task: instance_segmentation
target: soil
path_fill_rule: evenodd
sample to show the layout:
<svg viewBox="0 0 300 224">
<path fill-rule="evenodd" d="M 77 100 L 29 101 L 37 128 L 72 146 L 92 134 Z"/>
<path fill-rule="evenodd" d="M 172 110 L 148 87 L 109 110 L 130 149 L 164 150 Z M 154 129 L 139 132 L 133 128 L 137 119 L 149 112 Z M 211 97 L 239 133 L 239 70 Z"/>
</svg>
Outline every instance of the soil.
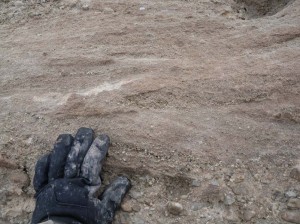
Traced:
<svg viewBox="0 0 300 224">
<path fill-rule="evenodd" d="M 123 0 L 114 1 L 80 0 L 38 1 L 0 0 L 0 155 L 0 223 L 28 223 L 34 208 L 32 181 L 35 163 L 40 156 L 50 151 L 57 136 L 61 133 L 75 133 L 79 127 L 91 127 L 98 133 L 106 133 L 111 137 L 112 143 L 104 169 L 105 185 L 118 174 L 125 174 L 131 178 L 133 187 L 125 200 L 124 211 L 118 212 L 114 223 L 184 223 L 237 223 L 282 224 L 289 220 L 300 224 L 300 220 L 289 218 L 288 213 L 299 214 L 299 209 L 286 212 L 289 200 L 300 200 L 300 186 L 298 181 L 290 176 L 290 171 L 300 163 L 300 1 L 214 0 L 155 0 L 151 1 Z M 170 203 L 176 207 L 168 210 Z"/>
</svg>

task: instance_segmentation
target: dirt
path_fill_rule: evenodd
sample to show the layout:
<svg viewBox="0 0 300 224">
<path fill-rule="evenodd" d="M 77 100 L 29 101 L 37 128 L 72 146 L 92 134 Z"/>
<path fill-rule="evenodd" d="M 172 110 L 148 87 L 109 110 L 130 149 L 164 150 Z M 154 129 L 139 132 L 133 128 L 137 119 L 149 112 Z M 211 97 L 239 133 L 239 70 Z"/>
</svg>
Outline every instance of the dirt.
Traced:
<svg viewBox="0 0 300 224">
<path fill-rule="evenodd" d="M 300 186 L 298 181 L 290 176 L 290 171 L 300 163 L 300 1 L 214 0 L 181 0 L 147 1 L 128 0 L 112 1 L 81 0 L 39 1 L 1 0 L 0 5 L 0 154 L 0 223 L 28 223 L 34 207 L 32 181 L 35 163 L 39 157 L 50 150 L 59 133 L 74 133 L 81 126 L 94 128 L 97 133 L 106 133 L 111 137 L 112 143 L 104 170 L 105 185 L 118 174 L 128 175 L 132 179 L 133 187 L 125 201 L 127 210 L 118 212 L 114 223 L 216 223 L 249 223 L 270 224 L 294 222 L 299 223 L 299 210 L 290 211 L 287 205 L 290 199 L 300 200 Z M 174 203 L 183 209 L 178 215 L 168 212 L 168 203 Z"/>
</svg>

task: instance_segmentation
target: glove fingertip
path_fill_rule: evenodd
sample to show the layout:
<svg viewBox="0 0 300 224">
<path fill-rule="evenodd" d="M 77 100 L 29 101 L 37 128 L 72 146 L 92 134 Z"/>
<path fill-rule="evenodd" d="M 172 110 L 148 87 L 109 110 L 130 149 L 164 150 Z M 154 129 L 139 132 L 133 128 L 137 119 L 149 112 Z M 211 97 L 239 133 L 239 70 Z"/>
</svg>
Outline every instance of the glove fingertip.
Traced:
<svg viewBox="0 0 300 224">
<path fill-rule="evenodd" d="M 102 134 L 98 136 L 99 139 L 106 142 L 108 144 L 110 144 L 110 137 L 106 134 Z"/>
<path fill-rule="evenodd" d="M 126 185 L 131 187 L 132 186 L 131 181 L 127 176 L 118 176 L 117 179 L 118 180 L 123 183 L 126 184 Z"/>
<path fill-rule="evenodd" d="M 53 181 L 53 180 L 58 178 L 62 178 L 64 174 L 65 164 L 73 142 L 73 136 L 69 134 L 61 134 L 57 139 L 50 157 L 50 162 L 48 174 L 49 181 Z"/>
</svg>

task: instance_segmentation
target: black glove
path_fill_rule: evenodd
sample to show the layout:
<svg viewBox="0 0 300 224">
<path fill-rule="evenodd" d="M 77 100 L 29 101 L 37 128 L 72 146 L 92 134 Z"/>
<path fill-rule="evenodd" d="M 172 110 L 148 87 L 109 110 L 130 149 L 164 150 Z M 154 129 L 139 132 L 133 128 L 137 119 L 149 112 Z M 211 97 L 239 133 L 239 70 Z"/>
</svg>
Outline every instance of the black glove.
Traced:
<svg viewBox="0 0 300 224">
<path fill-rule="evenodd" d="M 92 129 L 86 128 L 80 128 L 77 133 L 74 139 L 71 135 L 67 134 L 60 135 L 57 140 L 51 153 L 42 157 L 37 163 L 33 183 L 36 194 L 36 206 L 32 218 L 32 224 L 36 224 L 47 220 L 51 220 L 68 224 L 77 224 L 81 223 L 88 224 L 107 224 L 112 222 L 116 211 L 125 195 L 128 191 L 131 185 L 129 180 L 125 177 L 119 177 L 109 185 L 99 198 L 96 196 L 101 184 L 100 174 L 103 161 L 106 157 L 110 141 L 108 135 L 101 135 L 93 140 L 94 133 Z"/>
</svg>

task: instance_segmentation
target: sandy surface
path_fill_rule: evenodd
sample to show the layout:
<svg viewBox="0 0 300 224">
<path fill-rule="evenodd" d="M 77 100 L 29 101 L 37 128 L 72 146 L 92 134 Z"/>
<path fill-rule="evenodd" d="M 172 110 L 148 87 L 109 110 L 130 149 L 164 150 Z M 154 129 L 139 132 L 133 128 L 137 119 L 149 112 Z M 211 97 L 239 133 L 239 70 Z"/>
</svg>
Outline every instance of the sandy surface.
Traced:
<svg viewBox="0 0 300 224">
<path fill-rule="evenodd" d="M 286 223 L 283 219 L 289 199 L 300 197 L 300 183 L 290 177 L 290 170 L 299 163 L 300 151 L 300 1 L 271 1 L 266 5 L 256 5 L 257 1 L 205 0 L 181 1 L 177 0 L 151 1 L 125 0 L 116 1 L 78 0 L 66 0 L 45 2 L 15 1 L 0 1 L 0 7 L 0 179 L 0 219 L 4 223 L 28 223 L 34 207 L 32 181 L 34 166 L 37 158 L 51 149 L 53 142 L 60 133 L 75 133 L 80 126 L 93 127 L 97 133 L 107 133 L 113 140 L 104 170 L 105 183 L 121 172 L 131 177 L 134 185 L 125 203 L 134 211 L 120 211 L 114 223 L 201 223 Z M 170 202 L 179 202 L 183 207 L 183 211 L 177 215 L 170 214 L 166 205 Z M 300 215 L 300 210 L 292 210 L 294 215 Z"/>
</svg>

